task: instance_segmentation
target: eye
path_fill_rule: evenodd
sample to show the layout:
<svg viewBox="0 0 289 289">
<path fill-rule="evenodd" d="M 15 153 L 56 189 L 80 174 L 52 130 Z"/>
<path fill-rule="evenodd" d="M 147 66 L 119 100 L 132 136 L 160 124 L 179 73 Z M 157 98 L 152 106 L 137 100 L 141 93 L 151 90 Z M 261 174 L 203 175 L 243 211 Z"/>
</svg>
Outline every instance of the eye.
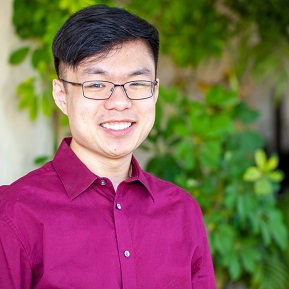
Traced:
<svg viewBox="0 0 289 289">
<path fill-rule="evenodd" d="M 87 83 L 87 88 L 94 89 L 104 88 L 107 86 L 103 83 L 99 82 L 89 82 L 91 83 Z"/>
<path fill-rule="evenodd" d="M 138 88 L 148 87 L 150 86 L 150 82 L 142 81 L 133 81 L 135 82 L 130 82 L 129 85 L 130 87 L 135 88 L 133 87 Z"/>
</svg>

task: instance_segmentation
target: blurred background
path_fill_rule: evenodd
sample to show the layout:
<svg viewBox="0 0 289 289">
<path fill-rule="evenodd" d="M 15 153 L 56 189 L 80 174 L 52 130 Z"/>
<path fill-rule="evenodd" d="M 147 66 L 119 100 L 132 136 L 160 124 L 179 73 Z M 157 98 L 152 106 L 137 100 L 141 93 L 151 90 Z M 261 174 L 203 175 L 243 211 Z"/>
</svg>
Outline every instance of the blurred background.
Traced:
<svg viewBox="0 0 289 289">
<path fill-rule="evenodd" d="M 155 126 L 148 139 L 135 154 L 144 168 L 154 174 L 175 183 L 189 191 L 201 206 L 209 237 L 219 289 L 237 288 L 258 289 L 289 289 L 289 246 L 288 242 L 289 214 L 289 174 L 288 170 L 289 146 L 289 0 L 148 0 L 144 1 L 136 0 L 103 1 L 89 0 L 0 0 L 1 38 L 0 73 L 0 128 L 1 138 L 0 161 L 0 184 L 8 184 L 52 158 L 56 148 L 64 135 L 69 135 L 67 119 L 55 108 L 51 94 L 51 80 L 56 77 L 52 62 L 51 45 L 54 35 L 69 15 L 81 8 L 96 3 L 124 7 L 148 20 L 160 30 L 161 52 L 158 70 L 161 86 Z"/>
</svg>

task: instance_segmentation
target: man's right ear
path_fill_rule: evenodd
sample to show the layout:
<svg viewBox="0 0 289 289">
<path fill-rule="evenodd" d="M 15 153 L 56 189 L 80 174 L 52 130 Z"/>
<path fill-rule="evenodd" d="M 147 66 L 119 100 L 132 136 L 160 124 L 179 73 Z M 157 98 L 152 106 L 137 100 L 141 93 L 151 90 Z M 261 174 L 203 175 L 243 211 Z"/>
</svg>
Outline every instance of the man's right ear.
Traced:
<svg viewBox="0 0 289 289">
<path fill-rule="evenodd" d="M 63 82 L 57 79 L 54 79 L 52 84 L 53 86 L 53 91 L 52 89 L 53 96 L 55 103 L 63 113 L 67 115 L 67 110 L 66 93 L 65 88 Z"/>
</svg>

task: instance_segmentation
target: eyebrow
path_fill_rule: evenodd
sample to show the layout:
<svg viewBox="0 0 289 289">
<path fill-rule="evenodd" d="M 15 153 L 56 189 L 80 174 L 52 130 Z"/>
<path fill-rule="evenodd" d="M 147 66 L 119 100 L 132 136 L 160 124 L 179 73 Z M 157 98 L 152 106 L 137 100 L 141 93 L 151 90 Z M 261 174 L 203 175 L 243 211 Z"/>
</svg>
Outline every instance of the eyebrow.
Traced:
<svg viewBox="0 0 289 289">
<path fill-rule="evenodd" d="M 90 74 L 97 75 L 101 75 L 108 76 L 109 74 L 109 72 L 104 70 L 100 68 L 95 68 L 87 67 L 89 68 L 85 68 L 82 74 L 85 75 Z M 127 74 L 128 77 L 139 76 L 148 76 L 152 77 L 153 75 L 152 73 L 149 69 L 145 68 L 140 68 L 142 69 L 138 69 Z"/>
<path fill-rule="evenodd" d="M 151 71 L 150 70 L 146 68 L 141 68 L 143 69 L 139 69 L 132 72 L 127 75 L 130 76 L 137 76 L 142 75 L 149 76 L 153 76 Z"/>
<path fill-rule="evenodd" d="M 107 75 L 107 72 L 105 70 L 98 68 L 94 68 L 89 67 L 85 68 L 82 74 L 84 75 L 87 74 L 96 74 L 103 75 Z"/>
</svg>

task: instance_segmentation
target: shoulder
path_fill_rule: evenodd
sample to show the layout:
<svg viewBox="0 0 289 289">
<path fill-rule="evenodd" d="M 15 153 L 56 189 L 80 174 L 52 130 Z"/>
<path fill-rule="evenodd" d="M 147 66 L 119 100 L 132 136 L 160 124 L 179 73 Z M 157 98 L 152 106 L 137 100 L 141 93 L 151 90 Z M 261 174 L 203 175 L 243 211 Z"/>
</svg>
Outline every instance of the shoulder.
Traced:
<svg viewBox="0 0 289 289">
<path fill-rule="evenodd" d="M 189 198 L 192 199 L 191 195 L 185 190 L 177 185 L 173 183 L 159 178 L 145 171 L 143 171 L 143 173 L 148 182 L 148 183 L 152 185 L 152 189 L 156 189 L 158 192 L 168 194 L 176 195 L 180 195 L 185 198 Z"/>
<path fill-rule="evenodd" d="M 6 242 L 5 246 L 9 246 L 9 240 L 12 249 L 6 249 L 7 251 L 12 250 L 16 252 L 13 256 L 15 257 L 17 252 L 23 252 L 24 259 L 28 260 L 29 264 L 33 265 L 32 256 L 37 245 L 34 241 L 40 240 L 42 227 L 41 219 L 39 215 L 43 210 L 46 203 L 46 196 L 49 187 L 55 178 L 55 172 L 51 163 L 49 162 L 40 168 L 30 172 L 9 185 L 0 186 L 0 234 L 2 238 L 0 242 Z"/>
<path fill-rule="evenodd" d="M 10 200 L 20 198 L 18 197 L 24 196 L 28 197 L 29 196 L 37 191 L 37 188 L 43 187 L 43 183 L 48 183 L 48 179 L 55 178 L 55 171 L 50 161 L 42 167 L 32 171 L 15 181 L 9 185 L 4 185 L 0 186 L 0 208 L 7 202 Z"/>
<path fill-rule="evenodd" d="M 192 206 L 198 210 L 199 210 L 199 206 L 196 201 L 191 194 L 182 188 L 173 183 L 159 178 L 145 171 L 143 171 L 143 173 L 149 184 L 152 194 L 158 199 L 163 201 L 167 200 L 167 201 L 176 203 L 180 203 L 184 204 L 188 206 Z"/>
<path fill-rule="evenodd" d="M 182 226 L 187 228 L 191 228 L 194 232 L 193 234 L 199 237 L 201 236 L 205 236 L 205 232 L 202 212 L 200 206 L 190 193 L 175 184 L 158 178 L 150 174 L 151 173 L 144 172 L 145 177 L 150 185 L 151 194 L 155 200 L 155 207 L 165 214 L 165 219 L 171 218 L 171 222 L 173 223 L 176 221 L 181 220 Z"/>
</svg>

